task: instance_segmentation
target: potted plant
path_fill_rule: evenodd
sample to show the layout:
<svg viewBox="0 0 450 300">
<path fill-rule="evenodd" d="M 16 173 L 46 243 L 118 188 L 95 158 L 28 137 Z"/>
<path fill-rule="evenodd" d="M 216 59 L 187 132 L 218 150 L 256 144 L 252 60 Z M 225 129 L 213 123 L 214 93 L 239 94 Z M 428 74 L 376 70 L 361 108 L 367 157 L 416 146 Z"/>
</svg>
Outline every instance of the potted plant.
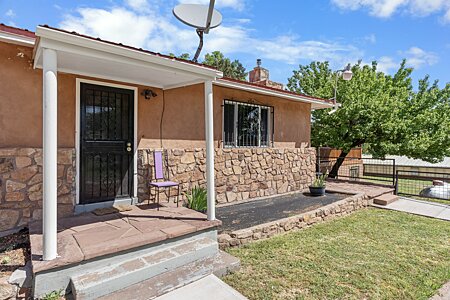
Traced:
<svg viewBox="0 0 450 300">
<path fill-rule="evenodd" d="M 327 177 L 327 173 L 323 174 L 319 174 L 321 173 L 317 174 L 315 179 L 312 184 L 312 185 L 309 186 L 310 194 L 313 196 L 321 196 L 325 195 L 326 182 L 325 181 Z"/>
</svg>

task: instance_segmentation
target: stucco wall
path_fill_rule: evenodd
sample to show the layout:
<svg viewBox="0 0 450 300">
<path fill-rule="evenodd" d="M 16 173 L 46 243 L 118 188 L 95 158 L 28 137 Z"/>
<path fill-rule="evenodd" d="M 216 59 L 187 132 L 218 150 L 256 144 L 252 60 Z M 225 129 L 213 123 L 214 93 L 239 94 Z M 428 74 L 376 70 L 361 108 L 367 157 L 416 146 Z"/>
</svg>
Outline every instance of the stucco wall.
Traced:
<svg viewBox="0 0 450 300">
<path fill-rule="evenodd" d="M 32 69 L 32 52 L 31 48 L 0 42 L 0 127 L 2 131 L 0 138 L 0 147 L 42 147 L 42 71 Z M 139 148 L 193 148 L 204 147 L 204 92 L 203 83 L 191 86 L 165 91 L 152 88 L 159 96 L 146 101 L 140 94 L 147 87 L 139 86 L 138 127 Z M 302 143 L 310 143 L 310 105 L 228 88 L 214 86 L 214 135 L 216 148 L 221 146 L 222 130 L 222 109 L 223 99 L 231 99 L 245 102 L 249 101 L 266 105 L 274 106 L 275 147 L 284 148 L 300 147 Z M 79 75 L 58 73 L 58 146 L 63 147 L 75 147 L 75 110 L 76 78 L 87 78 Z M 135 86 L 135 85 L 118 82 L 121 84 Z"/>
<path fill-rule="evenodd" d="M 216 148 L 216 172 L 217 202 L 230 202 L 302 189 L 311 182 L 314 174 L 315 151 L 309 147 L 310 133 L 310 105 L 221 87 L 214 86 L 214 136 Z M 0 42 L 0 221 L 0 233 L 19 228 L 31 220 L 39 219 L 41 214 L 42 182 L 41 150 L 42 144 L 42 71 L 32 69 L 32 48 Z M 157 96 L 147 101 L 139 94 L 147 87 L 118 82 L 119 84 L 138 87 L 138 106 L 139 184 L 139 195 L 142 201 L 148 197 L 147 184 L 151 167 L 152 148 L 168 148 L 172 156 L 171 175 L 174 180 L 180 181 L 184 192 L 196 185 L 204 185 L 205 158 L 204 149 L 204 85 L 200 84 L 166 91 L 152 87 Z M 221 149 L 222 127 L 222 105 L 224 99 L 274 106 L 275 149 Z M 72 213 L 75 193 L 75 152 L 76 78 L 95 79 L 71 74 L 58 73 L 58 144 L 60 157 L 58 169 L 59 187 L 58 193 L 59 211 L 64 215 Z"/>
</svg>

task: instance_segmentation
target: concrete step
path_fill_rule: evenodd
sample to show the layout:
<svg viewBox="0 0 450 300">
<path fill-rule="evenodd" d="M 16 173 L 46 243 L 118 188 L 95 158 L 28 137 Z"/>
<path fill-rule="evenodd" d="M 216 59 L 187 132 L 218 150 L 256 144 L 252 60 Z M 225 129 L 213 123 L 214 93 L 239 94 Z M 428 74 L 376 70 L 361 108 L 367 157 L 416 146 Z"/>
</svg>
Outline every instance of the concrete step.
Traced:
<svg viewBox="0 0 450 300">
<path fill-rule="evenodd" d="M 209 275 L 195 282 L 190 284 L 171 292 L 161 296 L 154 300 L 177 300 L 181 299 L 186 300 L 208 300 L 212 299 L 217 300 L 243 300 L 248 299 L 215 276 L 213 275 Z M 214 295 L 213 297 L 210 295 Z"/>
<path fill-rule="evenodd" d="M 129 259 L 115 264 L 111 264 L 105 267 L 72 277 L 71 280 L 71 287 L 72 293 L 75 299 L 80 300 L 97 299 L 105 295 L 124 289 L 142 281 L 152 278 L 176 269 L 196 261 L 216 256 L 218 252 L 218 246 L 217 241 L 206 237 L 199 238 L 181 242 L 167 247 L 163 247 L 151 252 L 148 252 L 143 255 L 137 256 L 130 255 Z"/>
<path fill-rule="evenodd" d="M 221 277 L 238 270 L 240 266 L 240 261 L 236 258 L 220 250 L 214 257 L 205 258 L 180 267 L 138 283 L 116 292 L 97 298 L 97 300 L 125 299 L 130 300 L 144 300 L 153 299 L 179 289 L 212 274 L 216 276 Z M 212 299 L 210 293 L 207 299 Z M 186 299 L 182 297 L 180 299 Z"/>
<path fill-rule="evenodd" d="M 374 204 L 382 205 L 384 206 L 389 204 L 399 199 L 399 196 L 391 194 L 384 194 L 374 198 L 373 203 L 374 201 Z"/>
</svg>

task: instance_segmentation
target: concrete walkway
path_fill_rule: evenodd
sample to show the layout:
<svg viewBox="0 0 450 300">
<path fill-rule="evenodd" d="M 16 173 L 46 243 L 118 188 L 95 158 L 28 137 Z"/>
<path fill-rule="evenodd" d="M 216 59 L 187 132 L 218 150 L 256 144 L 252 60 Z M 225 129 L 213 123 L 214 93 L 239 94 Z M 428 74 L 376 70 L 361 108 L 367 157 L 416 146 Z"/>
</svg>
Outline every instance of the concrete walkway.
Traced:
<svg viewBox="0 0 450 300">
<path fill-rule="evenodd" d="M 179 299 L 188 300 L 208 300 L 212 299 L 217 300 L 244 300 L 248 299 L 228 285 L 212 274 L 199 280 L 180 288 L 161 296 L 156 298 L 155 300 L 181 300 Z"/>
<path fill-rule="evenodd" d="M 413 214 L 435 218 L 450 221 L 450 205 L 449 205 L 417 200 L 403 197 L 398 200 L 388 205 L 384 206 L 373 204 L 373 206 L 381 208 L 386 209 L 405 212 Z"/>
</svg>

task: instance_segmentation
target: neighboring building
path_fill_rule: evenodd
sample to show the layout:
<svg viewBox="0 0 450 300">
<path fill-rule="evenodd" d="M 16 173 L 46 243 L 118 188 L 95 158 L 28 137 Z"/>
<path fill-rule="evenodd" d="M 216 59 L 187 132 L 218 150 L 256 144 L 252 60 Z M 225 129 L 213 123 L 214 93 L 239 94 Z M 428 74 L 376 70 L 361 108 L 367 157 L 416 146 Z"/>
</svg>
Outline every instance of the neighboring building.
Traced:
<svg viewBox="0 0 450 300">
<path fill-rule="evenodd" d="M 219 203 L 232 202 L 304 189 L 314 178 L 316 154 L 310 143 L 310 128 L 311 110 L 332 107 L 334 102 L 281 90 L 282 86 L 269 80 L 269 72 L 258 65 L 250 74 L 251 83 L 222 78 L 222 73 L 210 67 L 135 48 L 45 26 L 38 26 L 36 33 L 0 24 L 0 235 L 24 226 L 29 222 L 42 218 L 43 189 L 47 188 L 47 202 L 57 196 L 59 217 L 119 203 L 136 203 L 149 199 L 148 183 L 152 176 L 153 150 L 162 148 L 168 151 L 170 179 L 181 183 L 182 193 L 194 186 L 209 184 L 209 217 L 214 218 L 212 200 Z M 48 161 L 43 161 L 43 152 L 47 153 Z M 214 155 L 208 156 L 207 149 L 211 149 Z M 54 155 L 57 146 L 57 162 Z M 207 165 L 214 160 L 214 166 Z"/>
</svg>

